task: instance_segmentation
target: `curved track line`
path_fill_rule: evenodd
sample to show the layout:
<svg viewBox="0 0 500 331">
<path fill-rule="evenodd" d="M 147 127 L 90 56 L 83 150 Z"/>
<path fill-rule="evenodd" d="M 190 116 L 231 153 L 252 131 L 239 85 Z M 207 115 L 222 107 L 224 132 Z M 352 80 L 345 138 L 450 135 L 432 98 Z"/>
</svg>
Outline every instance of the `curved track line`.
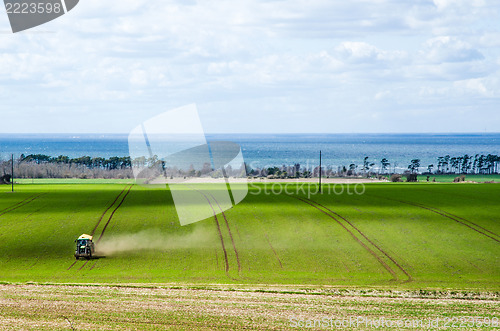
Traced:
<svg viewBox="0 0 500 331">
<path fill-rule="evenodd" d="M 413 280 L 411 275 L 393 258 L 376 244 L 371 240 L 362 232 L 348 220 L 339 214 L 333 211 L 327 207 L 315 201 L 307 199 L 310 201 L 322 207 L 330 212 L 335 215 L 339 217 L 349 224 L 352 227 L 362 236 L 372 245 L 383 254 L 390 260 L 408 277 L 408 281 L 412 281 Z"/>
<path fill-rule="evenodd" d="M 371 196 L 391 201 L 395 201 L 404 204 L 424 209 L 429 211 L 435 213 L 452 220 L 469 228 L 493 240 L 497 242 L 500 242 L 500 240 L 497 239 L 475 228 L 470 225 L 465 223 L 454 217 L 450 216 L 452 214 L 442 211 L 442 212 L 433 207 L 429 207 L 415 203 L 414 203 L 407 201 L 394 199 L 390 198 L 380 197 L 375 195 L 371 195 Z M 472 222 L 468 221 L 466 221 L 476 226 L 483 229 L 483 228 Z M 490 231 L 486 230 L 487 231 L 491 233 Z"/>
<path fill-rule="evenodd" d="M 265 235 L 266 240 L 268 243 L 275 256 L 279 263 L 281 269 L 283 269 L 283 266 L 281 261 L 277 253 L 271 243 L 268 237 L 267 232 Z"/>
<path fill-rule="evenodd" d="M 118 195 L 113 202 L 103 213 L 99 219 L 91 233 L 91 236 L 94 236 L 96 230 L 100 224 L 104 216 L 108 211 L 116 202 L 121 195 L 126 190 L 127 186 L 124 187 L 124 188 Z M 79 261 L 77 260 L 66 269 L 69 270 Z M 91 270 L 93 268 L 92 266 Z"/>
<path fill-rule="evenodd" d="M 500 242 L 500 240 L 497 239 L 463 222 L 457 219 L 442 212 L 432 209 L 432 208 L 408 202 L 400 201 L 402 203 L 411 205 L 430 211 L 450 219 L 467 227 L 481 234 L 494 240 L 498 242 Z"/>
<path fill-rule="evenodd" d="M 8 210 L 15 207 L 20 204 L 21 204 L 26 201 L 35 196 L 33 195 L 30 196 L 19 202 L 15 203 L 15 204 L 4 209 L 0 211 L 0 216 L 3 215 L 4 212 L 8 212 Z"/>
<path fill-rule="evenodd" d="M 397 275 L 393 269 L 389 266 L 372 250 L 365 244 L 351 231 L 341 222 L 329 213 L 321 209 L 308 201 L 298 197 L 294 197 L 297 199 L 304 202 L 317 209 L 328 216 L 334 220 L 348 232 L 359 244 L 369 252 L 372 256 L 376 258 L 381 265 L 393 276 L 394 280 L 398 280 L 398 279 Z"/>
<path fill-rule="evenodd" d="M 475 226 L 497 237 L 500 237 L 500 235 L 497 234 L 475 223 L 462 217 L 458 216 L 448 212 L 435 207 L 430 207 L 428 208 L 433 208 L 434 210 L 442 212 L 452 217 L 463 220 L 464 221 L 474 225 Z"/>
<path fill-rule="evenodd" d="M 95 226 L 91 233 L 91 236 L 94 236 L 95 232 L 100 224 L 102 220 L 105 215 L 117 201 L 127 188 L 127 186 L 125 186 L 121 192 L 120 192 L 112 203 L 107 208 L 102 214 Z"/>
<path fill-rule="evenodd" d="M 28 204 L 32 202 L 41 196 L 45 194 L 46 193 L 44 193 L 33 197 L 33 196 L 30 197 L 20 202 L 15 205 L 3 210 L 1 214 L 0 212 L 0 216 L 1 216 L 12 211 L 27 205 Z"/>
<path fill-rule="evenodd" d="M 227 253 L 224 242 L 219 222 L 217 216 L 216 217 L 217 214 L 210 200 L 204 193 L 197 189 L 189 185 L 185 185 L 188 187 L 202 195 L 203 195 L 209 204 L 213 212 L 213 214 L 216 226 L 218 231 L 219 237 L 224 255 L 225 261 L 225 271 L 227 276 L 229 277 L 228 270 L 229 272 L 229 263 Z"/>
<path fill-rule="evenodd" d="M 230 228 L 229 223 L 223 210 L 214 196 L 210 193 L 208 193 L 213 199 L 216 203 L 222 214 L 225 221 L 225 222 L 230 238 L 235 254 L 238 267 L 238 272 L 242 271 L 241 270 L 241 266 L 238 252 L 234 242 L 233 236 Z"/>
<path fill-rule="evenodd" d="M 117 206 L 112 212 L 101 233 L 96 243 L 97 244 L 99 243 L 103 236 L 107 228 L 115 213 L 121 206 L 130 192 L 133 186 L 134 185 L 130 185 L 129 189 L 127 191 L 120 202 Z"/>
</svg>

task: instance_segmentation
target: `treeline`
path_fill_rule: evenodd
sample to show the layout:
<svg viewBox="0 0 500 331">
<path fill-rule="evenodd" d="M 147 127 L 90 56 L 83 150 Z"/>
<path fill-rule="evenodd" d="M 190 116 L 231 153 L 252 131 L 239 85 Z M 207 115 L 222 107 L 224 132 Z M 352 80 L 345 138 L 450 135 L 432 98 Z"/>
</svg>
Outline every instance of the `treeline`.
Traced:
<svg viewBox="0 0 500 331">
<path fill-rule="evenodd" d="M 444 173 L 445 174 L 498 174 L 499 170 L 500 160 L 499 156 L 490 154 L 486 155 L 482 155 L 476 154 L 475 156 L 471 156 L 467 155 L 456 157 L 451 157 L 447 155 L 443 157 L 438 157 L 437 168 L 435 173 L 438 174 Z M 427 171 L 431 172 L 435 165 L 429 165 Z"/>
<path fill-rule="evenodd" d="M 150 178 L 161 175 L 172 177 L 220 177 L 224 176 L 241 177 L 246 176 L 276 178 L 310 178 L 319 176 L 319 166 L 302 166 L 297 163 L 293 165 L 273 166 L 260 168 L 247 165 L 234 169 L 227 167 L 224 174 L 219 170 L 214 172 L 209 163 L 205 163 L 202 168 L 196 169 L 191 165 L 185 165 L 184 169 L 175 167 L 169 168 L 156 156 L 149 158 L 142 157 L 133 160 L 129 157 L 111 157 L 107 158 L 84 156 L 76 158 L 61 155 L 56 157 L 40 154 L 23 155 L 14 161 L 15 177 L 20 178 L 133 178 L 132 165 L 148 169 L 141 175 Z M 340 177 L 361 176 L 372 177 L 398 173 L 431 175 L 436 174 L 455 174 L 459 175 L 476 174 L 498 174 L 500 169 L 500 156 L 491 154 L 471 156 L 467 154 L 461 156 L 454 157 L 447 155 L 436 159 L 436 164 L 422 165 L 420 159 L 412 159 L 407 167 L 396 167 L 396 163 L 392 164 L 387 158 L 372 162 L 367 155 L 359 164 L 353 163 L 347 165 L 335 167 L 328 165 L 321 167 L 321 176 L 330 177 Z M 0 161 L 0 177 L 11 173 L 11 161 Z"/>
<path fill-rule="evenodd" d="M 116 178 L 120 179 L 133 178 L 133 173 L 131 167 L 131 162 L 130 157 L 113 157 L 107 158 L 86 156 L 75 158 L 61 155 L 57 157 L 53 157 L 41 154 L 34 154 L 26 155 L 22 154 L 19 158 L 14 160 L 14 174 L 16 178 L 99 178 L 112 179 Z M 10 160 L 6 161 L 0 161 L 0 175 L 10 174 L 12 165 Z"/>
<path fill-rule="evenodd" d="M 120 179 L 129 178 L 135 178 L 132 169 L 132 164 L 143 170 L 137 175 L 143 179 L 153 179 L 159 176 L 178 177 L 209 177 L 219 178 L 224 176 L 239 177 L 246 177 L 245 166 L 233 169 L 231 166 L 226 167 L 224 173 L 220 170 L 214 171 L 209 163 L 205 163 L 200 169 L 195 169 L 194 165 L 185 164 L 184 167 L 168 167 L 156 155 L 151 158 L 141 157 L 132 160 L 130 157 L 113 157 L 107 158 L 86 156 L 75 158 L 61 155 L 57 157 L 53 157 L 42 154 L 34 154 L 26 155 L 22 154 L 19 158 L 14 160 L 14 170 L 15 178 L 102 178 L 109 179 L 116 178 Z M 0 161 L 0 175 L 11 174 L 11 161 Z"/>
<path fill-rule="evenodd" d="M 110 170 L 131 168 L 131 157 L 112 157 L 108 158 L 84 156 L 76 158 L 71 158 L 61 155 L 57 157 L 53 157 L 41 154 L 31 154 L 26 156 L 22 154 L 18 162 L 25 162 L 39 164 L 66 164 L 86 167 L 90 169 L 101 169 Z"/>
<path fill-rule="evenodd" d="M 400 168 L 396 168 L 396 163 L 392 164 L 387 158 L 372 162 L 368 156 L 364 157 L 363 161 L 359 164 L 353 163 L 335 168 L 329 165 L 321 167 L 321 175 L 328 177 L 337 177 L 364 176 L 373 177 L 397 173 L 410 174 L 458 174 L 462 175 L 473 174 L 498 174 L 500 169 L 500 157 L 492 154 L 470 156 L 466 153 L 464 156 L 452 157 L 449 155 L 437 158 L 436 166 L 432 164 L 426 166 L 421 164 L 421 159 L 412 159 L 407 167 Z M 280 167 L 273 166 L 253 169 L 247 167 L 247 173 L 251 176 L 257 177 L 280 178 L 310 178 L 319 176 L 319 166 L 305 167 L 295 163 L 292 167 L 284 165 Z"/>
</svg>

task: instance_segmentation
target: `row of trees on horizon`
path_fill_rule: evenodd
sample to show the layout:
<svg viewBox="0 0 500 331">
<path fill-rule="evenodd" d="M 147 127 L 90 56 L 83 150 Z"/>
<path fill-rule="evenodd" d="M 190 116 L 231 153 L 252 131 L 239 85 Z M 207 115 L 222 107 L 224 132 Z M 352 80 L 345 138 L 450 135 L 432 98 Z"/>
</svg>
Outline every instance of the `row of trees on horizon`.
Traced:
<svg viewBox="0 0 500 331">
<path fill-rule="evenodd" d="M 202 169 L 196 169 L 191 165 L 188 169 L 168 168 L 155 156 L 151 158 L 142 157 L 133 160 L 129 157 L 112 157 L 108 158 L 84 156 L 76 158 L 61 155 L 56 157 L 40 154 L 23 155 L 14 161 L 15 177 L 22 178 L 133 178 L 132 165 L 148 166 L 152 168 L 160 166 L 171 177 L 183 176 L 188 177 L 205 176 L 211 173 L 210 164 L 204 164 Z M 453 157 L 449 155 L 437 158 L 436 164 L 422 165 L 420 159 L 412 159 L 406 169 L 406 173 L 417 174 L 499 174 L 500 157 L 492 154 L 471 156 L 467 154 L 463 156 Z M 372 162 L 369 157 L 365 156 L 361 164 L 352 163 L 347 166 L 340 166 L 336 169 L 330 165 L 322 166 L 321 175 L 334 177 L 388 175 L 396 173 L 396 163 L 392 164 L 386 157 L 377 162 Z M 299 163 L 289 166 L 251 167 L 247 164 L 245 169 L 226 169 L 228 175 L 235 176 L 273 177 L 280 178 L 306 178 L 319 176 L 319 166 L 311 167 L 303 167 Z M 10 174 L 11 168 L 10 160 L 0 161 L 0 176 Z"/>
</svg>

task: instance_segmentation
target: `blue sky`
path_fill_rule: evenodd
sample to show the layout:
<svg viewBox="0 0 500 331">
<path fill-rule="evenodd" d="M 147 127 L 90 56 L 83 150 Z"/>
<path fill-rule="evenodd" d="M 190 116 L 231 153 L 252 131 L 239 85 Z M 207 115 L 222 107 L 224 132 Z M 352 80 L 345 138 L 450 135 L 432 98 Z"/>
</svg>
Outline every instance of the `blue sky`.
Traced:
<svg viewBox="0 0 500 331">
<path fill-rule="evenodd" d="M 197 105 L 206 132 L 290 133 L 311 132 L 335 133 L 361 132 L 500 132 L 500 2 L 492 0 L 341 1 L 323 0 L 249 1 L 81 0 L 78 6 L 63 17 L 26 32 L 11 34 L 7 16 L 0 13 L 0 95 L 1 133 L 127 133 L 143 121 L 170 109 L 193 103 Z"/>
</svg>

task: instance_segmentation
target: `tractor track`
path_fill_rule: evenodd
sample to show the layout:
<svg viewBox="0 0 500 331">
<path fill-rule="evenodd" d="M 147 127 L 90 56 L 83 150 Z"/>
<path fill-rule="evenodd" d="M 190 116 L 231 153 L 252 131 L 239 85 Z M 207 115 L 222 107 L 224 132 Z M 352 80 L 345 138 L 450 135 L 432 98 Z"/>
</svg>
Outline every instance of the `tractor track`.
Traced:
<svg viewBox="0 0 500 331">
<path fill-rule="evenodd" d="M 270 247 L 279 264 L 280 264 L 281 269 L 283 269 L 283 267 L 281 259 L 280 259 L 278 254 L 272 245 L 268 237 L 268 235 L 266 231 L 264 231 L 265 236 L 266 240 Z M 262 223 L 263 223 L 261 219 L 256 215 L 255 211 L 252 211 L 252 213 L 255 219 Z M 240 239 L 241 241 L 241 238 Z"/>
<path fill-rule="evenodd" d="M 221 212 L 225 221 L 225 222 L 230 238 L 232 244 L 236 259 L 238 267 L 238 272 L 241 272 L 241 266 L 239 256 L 233 237 L 232 232 L 230 228 L 229 223 L 225 214 L 223 210 L 219 204 L 216 198 L 210 193 L 208 193 L 213 199 L 217 205 Z"/>
<path fill-rule="evenodd" d="M 311 200 L 310 201 L 320 206 L 328 211 L 333 214 L 337 216 L 343 220 L 347 223 L 353 228 L 374 247 L 384 255 L 392 262 L 408 277 L 408 281 L 412 281 L 413 279 L 411 275 L 392 257 L 387 253 L 383 250 L 369 238 L 351 222 L 341 215 L 333 211 L 327 207 L 315 201 Z"/>
<path fill-rule="evenodd" d="M 375 257 L 380 264 L 384 267 L 385 270 L 391 274 L 394 280 L 398 280 L 398 277 L 395 271 L 377 254 L 357 237 L 357 236 L 335 217 L 331 213 L 324 210 L 319 207 L 313 203 L 314 201 L 298 197 L 294 197 L 297 199 L 315 208 L 334 220 L 345 230 L 366 250 L 374 257 Z"/>
<path fill-rule="evenodd" d="M 222 233 L 219 221 L 218 222 L 217 214 L 209 198 L 201 191 L 189 185 L 185 185 L 187 186 L 200 194 L 206 199 L 210 206 L 213 212 L 213 215 L 217 229 L 218 233 L 224 255 L 225 263 L 225 270 L 226 274 L 230 279 L 229 272 L 229 264 L 227 252 L 222 234 Z"/>
<path fill-rule="evenodd" d="M 119 193 L 115 199 L 107 208 L 102 214 L 95 226 L 91 233 L 92 236 L 94 236 L 95 232 L 100 224 L 105 215 L 117 201 L 122 194 L 124 193 L 127 188 L 127 186 L 126 185 L 120 193 Z"/>
<path fill-rule="evenodd" d="M 448 212 L 442 210 L 438 208 L 432 207 L 428 207 L 431 208 L 432 208 L 437 211 L 442 212 L 452 217 L 462 220 L 471 224 L 481 229 L 486 232 L 487 232 L 497 237 L 500 237 L 499 235 L 477 224 L 471 221 L 464 218 Z"/>
<path fill-rule="evenodd" d="M 32 202 L 37 199 L 41 196 L 45 195 L 47 193 L 45 193 L 34 196 L 31 196 L 25 199 L 20 202 L 16 203 L 16 204 L 5 209 L 0 212 L 0 216 L 22 207 Z"/>
<path fill-rule="evenodd" d="M 265 233 L 265 236 L 266 240 L 274 254 L 279 263 L 281 269 L 283 269 L 283 266 L 281 260 L 278 255 L 271 243 L 268 237 L 267 233 Z"/>
<path fill-rule="evenodd" d="M 389 198 L 377 196 L 372 194 L 371 196 L 391 201 L 395 201 L 400 203 L 405 204 L 423 209 L 424 209 L 452 220 L 469 228 L 497 242 L 500 242 L 499 240 L 480 230 L 474 227 L 477 227 L 498 237 L 498 235 L 482 227 L 477 224 L 465 219 L 444 211 L 438 209 L 433 207 L 429 207 L 424 205 L 407 201 Z M 470 225 L 465 223 L 460 220 L 462 220 L 469 223 L 473 225 Z"/>
<path fill-rule="evenodd" d="M 67 269 L 68 270 L 70 270 L 78 261 L 79 260 L 75 260 Z"/>
<path fill-rule="evenodd" d="M 86 260 L 82 266 L 80 266 L 79 270 L 78 268 L 79 271 L 83 269 L 87 264 L 89 261 L 90 260 Z"/>
<path fill-rule="evenodd" d="M 106 214 L 116 203 L 122 195 L 127 189 L 127 187 L 128 187 L 128 190 L 118 205 L 113 211 L 103 229 L 101 233 L 99 238 L 96 243 L 98 243 L 101 239 L 107 227 L 114 215 L 114 214 L 123 203 L 126 197 L 129 193 L 133 186 L 134 185 L 129 185 L 131 186 L 126 186 L 124 188 L 117 196 L 110 206 L 108 206 L 99 219 L 97 223 L 91 233 L 93 237 L 95 233 L 102 220 Z M 73 268 L 79 260 L 76 260 L 66 269 L 69 270 Z M 86 265 L 89 260 L 84 261 L 86 262 L 77 270 L 80 270 Z M 94 269 L 95 263 L 91 268 L 90 270 Z"/>
<path fill-rule="evenodd" d="M 107 228 L 115 213 L 121 206 L 130 192 L 133 186 L 131 184 L 127 191 L 123 196 L 120 202 L 117 206 L 112 212 L 101 233 L 97 241 L 96 240 L 96 244 L 98 244 L 102 238 Z"/>
</svg>

